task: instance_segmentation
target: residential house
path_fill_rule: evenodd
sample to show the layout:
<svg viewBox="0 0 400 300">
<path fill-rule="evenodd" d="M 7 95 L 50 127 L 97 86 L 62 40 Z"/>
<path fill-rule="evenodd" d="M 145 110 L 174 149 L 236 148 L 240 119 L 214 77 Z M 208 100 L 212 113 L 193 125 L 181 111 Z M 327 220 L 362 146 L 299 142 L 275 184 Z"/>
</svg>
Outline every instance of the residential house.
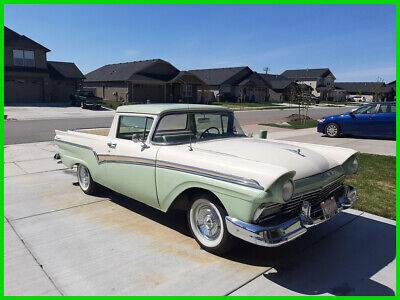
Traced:
<svg viewBox="0 0 400 300">
<path fill-rule="evenodd" d="M 396 80 L 395 80 L 391 82 L 386 84 L 386 97 L 387 101 L 396 101 Z"/>
<path fill-rule="evenodd" d="M 387 90 L 386 86 L 384 82 L 335 82 L 335 90 L 341 90 L 345 98 L 349 98 L 360 97 L 366 102 L 381 101 L 386 101 L 386 94 Z"/>
<path fill-rule="evenodd" d="M 313 88 L 312 93 L 315 97 L 319 97 L 323 100 L 333 100 L 334 96 L 332 93 L 334 86 L 335 77 L 331 71 L 327 68 L 322 68 L 318 69 L 306 69 L 288 70 L 284 71 L 281 75 L 294 81 L 300 84 L 305 84 Z"/>
<path fill-rule="evenodd" d="M 180 101 L 194 103 L 198 102 L 196 91 L 204 82 L 191 72 L 181 71 L 168 62 L 160 59 L 147 60 L 105 65 L 87 74 L 84 84 L 84 88 L 89 88 L 95 91 L 97 96 L 101 97 L 106 101 L 120 101 L 140 103 L 151 102 L 176 102 Z"/>
<path fill-rule="evenodd" d="M 237 102 L 241 101 L 246 102 L 263 102 L 268 100 L 269 96 L 269 91 L 268 84 L 262 79 L 258 73 L 254 72 L 248 67 L 235 67 L 231 68 L 225 68 L 203 69 L 190 70 L 190 72 L 194 74 L 206 83 L 204 84 L 198 92 L 203 102 L 222 101 L 228 101 Z"/>
<path fill-rule="evenodd" d="M 74 63 L 52 62 L 47 62 L 47 54 L 50 50 L 27 37 L 19 34 L 4 26 L 4 89 L 5 87 L 4 100 L 4 104 L 35 102 L 65 102 L 69 101 L 69 95 L 76 89 L 81 87 L 84 76 L 79 70 Z"/>
<path fill-rule="evenodd" d="M 66 62 L 48 61 L 47 63 L 50 77 L 51 79 L 51 89 L 50 93 L 52 101 L 58 102 L 62 102 L 67 100 L 69 96 L 75 91 L 83 87 L 83 81 L 85 77 L 73 62 Z"/>
<path fill-rule="evenodd" d="M 299 85 L 292 80 L 283 76 L 274 74 L 266 74 L 258 73 L 268 84 L 270 88 L 269 93 L 269 101 L 286 101 L 290 99 L 292 91 L 299 91 L 300 88 Z"/>
</svg>

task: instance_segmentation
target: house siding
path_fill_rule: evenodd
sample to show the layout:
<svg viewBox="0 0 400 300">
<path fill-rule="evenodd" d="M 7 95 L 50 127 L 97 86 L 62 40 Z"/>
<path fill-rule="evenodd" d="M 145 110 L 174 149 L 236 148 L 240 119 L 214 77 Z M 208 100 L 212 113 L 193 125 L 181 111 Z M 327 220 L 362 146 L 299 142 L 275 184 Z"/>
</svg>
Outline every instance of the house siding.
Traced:
<svg viewBox="0 0 400 300">
<path fill-rule="evenodd" d="M 94 92 L 96 96 L 103 98 L 104 101 L 129 101 L 129 93 L 128 82 L 122 81 L 116 82 L 84 82 L 83 86 L 90 89 Z"/>
</svg>

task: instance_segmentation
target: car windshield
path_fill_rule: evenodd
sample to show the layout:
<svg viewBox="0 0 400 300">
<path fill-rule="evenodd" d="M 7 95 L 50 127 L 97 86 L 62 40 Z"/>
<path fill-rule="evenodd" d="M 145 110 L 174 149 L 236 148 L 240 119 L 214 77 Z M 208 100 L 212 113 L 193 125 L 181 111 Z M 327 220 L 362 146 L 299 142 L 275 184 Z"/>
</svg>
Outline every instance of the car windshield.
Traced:
<svg viewBox="0 0 400 300">
<path fill-rule="evenodd" d="M 93 97 L 94 95 L 92 91 L 81 91 L 78 93 L 82 96 L 89 97 Z"/>
<path fill-rule="evenodd" d="M 178 113 L 168 114 L 162 117 L 159 122 L 153 136 L 153 141 L 159 143 L 172 144 L 176 144 L 194 142 L 203 140 L 218 139 L 232 137 L 243 137 L 245 135 L 233 113 L 229 112 L 190 112 L 186 113 Z"/>
</svg>

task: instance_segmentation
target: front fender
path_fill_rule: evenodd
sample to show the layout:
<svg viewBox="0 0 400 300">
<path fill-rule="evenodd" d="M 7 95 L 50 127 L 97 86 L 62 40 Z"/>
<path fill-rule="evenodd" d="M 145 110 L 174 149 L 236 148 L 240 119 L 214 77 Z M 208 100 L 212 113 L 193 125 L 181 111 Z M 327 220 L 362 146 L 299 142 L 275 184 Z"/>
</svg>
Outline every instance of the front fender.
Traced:
<svg viewBox="0 0 400 300">
<path fill-rule="evenodd" d="M 156 168 L 156 179 L 158 200 L 162 211 L 167 211 L 176 198 L 183 192 L 192 188 L 200 188 L 211 192 L 220 200 L 229 215 L 244 221 L 250 221 L 255 210 L 260 204 L 264 202 L 268 194 L 264 191 L 219 180 L 188 173 L 181 172 L 168 169 Z"/>
</svg>

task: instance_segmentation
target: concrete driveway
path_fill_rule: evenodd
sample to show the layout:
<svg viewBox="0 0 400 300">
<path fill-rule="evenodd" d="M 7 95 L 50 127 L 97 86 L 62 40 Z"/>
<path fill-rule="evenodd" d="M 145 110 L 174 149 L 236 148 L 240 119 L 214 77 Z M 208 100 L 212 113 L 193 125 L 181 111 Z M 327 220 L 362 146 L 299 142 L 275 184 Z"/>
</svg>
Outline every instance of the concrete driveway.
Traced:
<svg viewBox="0 0 400 300">
<path fill-rule="evenodd" d="M 234 251 L 223 257 L 212 255 L 200 249 L 189 234 L 185 215 L 180 213 L 164 214 L 147 206 L 108 190 L 95 197 L 83 194 L 77 184 L 74 170 L 68 170 L 51 158 L 57 149 L 51 142 L 5 146 L 4 211 L 5 216 L 4 223 L 4 295 L 253 295 L 394 295 L 396 271 L 395 222 L 354 210 L 350 210 L 315 228 L 301 238 L 279 248 L 264 248 L 241 242 Z"/>
</svg>

